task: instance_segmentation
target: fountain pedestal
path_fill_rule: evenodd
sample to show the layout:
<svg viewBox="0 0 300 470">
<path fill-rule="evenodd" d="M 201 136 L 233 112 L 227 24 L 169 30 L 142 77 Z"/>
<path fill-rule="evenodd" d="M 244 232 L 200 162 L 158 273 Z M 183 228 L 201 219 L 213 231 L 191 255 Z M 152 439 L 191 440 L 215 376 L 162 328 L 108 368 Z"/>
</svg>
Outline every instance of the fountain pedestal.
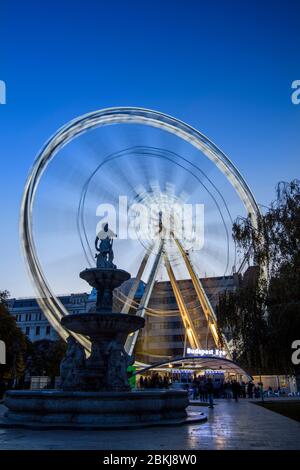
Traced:
<svg viewBox="0 0 300 470">
<path fill-rule="evenodd" d="M 118 313 L 82 313 L 84 314 L 71 315 L 63 318 L 62 323 L 66 328 L 74 332 L 89 336 L 91 343 L 91 355 L 80 368 L 75 366 L 74 377 L 74 382 L 67 381 L 62 383 L 63 390 L 115 391 L 130 391 L 127 375 L 127 369 L 134 361 L 133 357 L 129 356 L 124 349 L 125 342 L 128 335 L 144 326 L 144 319 L 137 316 Z"/>
<path fill-rule="evenodd" d="M 128 334 L 132 333 L 144 326 L 144 319 L 138 316 L 112 312 L 112 297 L 113 289 L 120 286 L 124 281 L 130 278 L 129 273 L 121 269 L 91 268 L 80 273 L 80 277 L 86 281 L 97 290 L 97 300 L 95 312 L 65 316 L 62 320 L 62 325 L 72 332 L 88 336 L 91 342 L 91 354 L 89 358 L 76 364 L 71 358 L 69 373 L 63 375 L 62 386 L 63 390 L 98 391 L 129 391 L 130 387 L 128 382 L 127 367 L 134 363 L 134 358 L 127 354 L 124 347 Z"/>
</svg>

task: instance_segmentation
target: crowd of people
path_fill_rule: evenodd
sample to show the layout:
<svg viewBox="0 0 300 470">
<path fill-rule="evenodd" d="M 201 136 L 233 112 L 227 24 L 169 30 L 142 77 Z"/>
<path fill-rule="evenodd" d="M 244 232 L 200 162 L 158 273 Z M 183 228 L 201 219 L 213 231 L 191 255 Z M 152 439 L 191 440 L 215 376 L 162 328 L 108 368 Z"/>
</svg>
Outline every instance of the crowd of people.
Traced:
<svg viewBox="0 0 300 470">
<path fill-rule="evenodd" d="M 199 400 L 205 402 L 210 401 L 210 398 L 221 398 L 238 400 L 240 398 L 261 398 L 261 389 L 259 385 L 255 384 L 251 381 L 247 383 L 235 380 L 213 381 L 211 377 L 201 376 L 195 376 L 192 381 L 181 384 L 190 393 L 192 400 Z M 171 387 L 173 383 L 171 378 L 166 374 L 161 376 L 158 372 L 154 372 L 146 377 L 141 376 L 139 380 L 139 389 L 167 388 Z"/>
<path fill-rule="evenodd" d="M 247 383 L 243 382 L 244 381 L 239 382 L 236 380 L 225 380 L 227 381 L 212 382 L 213 386 L 213 394 L 214 398 L 236 399 L 236 401 L 240 398 L 260 398 L 261 394 L 261 389 L 258 384 L 256 385 L 251 381 Z M 198 377 L 198 378 L 195 377 L 192 382 L 190 386 L 192 390 L 193 399 L 200 399 L 200 401 L 207 401 L 206 392 L 207 385 L 206 387 L 207 380 Z"/>
<path fill-rule="evenodd" d="M 155 372 L 150 375 L 145 377 L 141 376 L 139 380 L 139 386 L 141 389 L 156 388 L 165 389 L 169 388 L 172 383 L 168 376 L 166 374 L 162 376 L 157 372 Z"/>
</svg>

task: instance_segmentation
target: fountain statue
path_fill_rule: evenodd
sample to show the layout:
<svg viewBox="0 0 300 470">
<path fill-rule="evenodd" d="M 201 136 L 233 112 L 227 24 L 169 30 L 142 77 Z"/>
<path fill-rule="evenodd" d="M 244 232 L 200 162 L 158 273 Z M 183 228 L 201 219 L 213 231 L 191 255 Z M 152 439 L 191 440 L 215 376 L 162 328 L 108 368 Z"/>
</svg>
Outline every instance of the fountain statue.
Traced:
<svg viewBox="0 0 300 470">
<path fill-rule="evenodd" d="M 113 239 L 117 236 L 109 228 L 107 222 L 103 227 L 103 229 L 97 236 L 95 240 L 95 248 L 98 253 L 95 256 L 97 260 L 97 268 L 117 268 L 112 262 L 114 258 L 113 249 L 112 250 L 113 244 Z"/>
<path fill-rule="evenodd" d="M 97 299 L 95 308 L 87 313 L 71 314 L 62 318 L 61 323 L 70 333 L 67 342 L 67 350 L 60 367 L 61 381 L 60 390 L 11 390 L 6 393 L 5 404 L 8 410 L 0 426 L 22 426 L 36 429 L 67 428 L 101 429 L 106 428 L 122 428 L 201 421 L 206 417 L 201 413 L 192 418 L 187 416 L 186 408 L 188 404 L 187 392 L 182 390 L 131 390 L 129 383 L 127 370 L 134 362 L 134 357 L 128 354 L 124 347 L 127 336 L 144 327 L 145 319 L 138 315 L 113 312 L 113 290 L 131 277 L 129 273 L 114 265 L 113 240 L 116 236 L 106 224 L 95 239 L 96 259 L 96 267 L 83 270 L 80 275 L 90 286 L 96 289 Z M 91 344 L 91 354 L 87 358 L 84 349 L 73 336 L 74 333 L 88 337 Z"/>
</svg>

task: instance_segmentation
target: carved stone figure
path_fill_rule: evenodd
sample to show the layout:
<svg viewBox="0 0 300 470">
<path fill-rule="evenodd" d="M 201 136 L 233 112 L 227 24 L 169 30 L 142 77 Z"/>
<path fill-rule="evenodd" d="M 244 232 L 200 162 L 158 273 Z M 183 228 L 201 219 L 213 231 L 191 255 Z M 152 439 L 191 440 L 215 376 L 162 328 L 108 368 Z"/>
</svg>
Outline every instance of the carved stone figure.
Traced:
<svg viewBox="0 0 300 470">
<path fill-rule="evenodd" d="M 86 362 L 86 358 L 84 348 L 70 335 L 67 340 L 67 348 L 65 356 L 61 363 L 60 368 L 61 384 L 61 388 L 66 389 L 75 389 L 79 381 L 77 374 L 78 369 L 84 367 Z"/>
<path fill-rule="evenodd" d="M 108 357 L 107 366 L 108 364 L 107 375 L 107 382 L 113 390 L 129 390 L 130 388 L 128 380 L 128 376 L 127 371 L 128 366 L 133 364 L 134 358 L 128 355 L 124 349 L 124 346 L 120 342 L 116 340 L 112 340 L 109 344 L 106 353 Z"/>
<path fill-rule="evenodd" d="M 109 228 L 107 222 L 103 227 L 103 228 L 99 233 L 95 240 L 95 248 L 98 253 L 95 256 L 97 260 L 97 268 L 109 268 L 116 269 L 116 265 L 113 263 L 114 255 L 112 247 L 113 247 L 113 238 L 116 238 L 117 235 L 111 230 Z"/>
</svg>

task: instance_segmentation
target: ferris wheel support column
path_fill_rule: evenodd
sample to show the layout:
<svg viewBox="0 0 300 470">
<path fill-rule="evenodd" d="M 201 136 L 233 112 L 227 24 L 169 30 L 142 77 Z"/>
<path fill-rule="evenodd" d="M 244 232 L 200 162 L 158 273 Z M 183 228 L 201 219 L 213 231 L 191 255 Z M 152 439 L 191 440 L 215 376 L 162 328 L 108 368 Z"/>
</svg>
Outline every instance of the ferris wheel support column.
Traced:
<svg viewBox="0 0 300 470">
<path fill-rule="evenodd" d="M 155 282 L 160 265 L 161 265 L 164 245 L 164 241 L 165 240 L 161 239 L 158 252 L 155 259 L 147 284 L 145 291 L 140 302 L 140 306 L 137 310 L 136 316 L 137 315 L 144 317 L 152 292 Z M 128 336 L 125 344 L 125 348 L 126 352 L 130 355 L 132 354 L 135 346 L 139 331 L 139 330 L 134 333 Z"/>
<path fill-rule="evenodd" d="M 176 244 L 183 258 L 189 273 L 195 290 L 208 324 L 211 333 L 217 347 L 219 347 L 220 342 L 220 338 L 218 332 L 217 323 L 217 319 L 213 308 L 207 296 L 205 291 L 199 278 L 196 274 L 190 259 L 188 255 L 181 244 L 179 240 L 173 236 Z M 226 338 L 222 335 L 222 340 L 227 354 L 229 358 L 231 358 L 231 354 Z"/>
<path fill-rule="evenodd" d="M 169 260 L 165 254 L 165 264 L 175 298 L 180 312 L 185 329 L 188 338 L 191 346 L 194 350 L 195 348 L 201 349 L 201 344 L 198 337 L 197 332 L 194 326 L 192 319 L 188 310 L 186 306 L 181 292 L 179 288 L 172 268 Z"/>
<path fill-rule="evenodd" d="M 138 289 L 141 279 L 149 258 L 151 252 L 151 248 L 149 248 L 144 256 L 144 257 L 140 265 L 137 275 L 131 288 L 128 295 L 127 300 L 124 304 L 121 313 L 123 313 L 127 314 L 130 310 L 131 304 L 134 299 L 136 293 Z"/>
</svg>

